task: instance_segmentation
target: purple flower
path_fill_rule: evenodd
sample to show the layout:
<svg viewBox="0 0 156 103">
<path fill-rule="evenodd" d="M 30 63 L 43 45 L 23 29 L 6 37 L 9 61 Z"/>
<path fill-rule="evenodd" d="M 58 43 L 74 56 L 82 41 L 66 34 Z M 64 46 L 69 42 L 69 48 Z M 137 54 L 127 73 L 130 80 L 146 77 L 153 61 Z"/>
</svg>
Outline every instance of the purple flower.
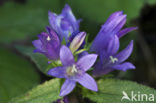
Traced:
<svg viewBox="0 0 156 103">
<path fill-rule="evenodd" d="M 108 19 L 102 27 L 100 31 L 97 35 L 93 42 L 91 47 L 91 51 L 95 51 L 96 53 L 100 54 L 100 52 L 104 50 L 107 46 L 109 41 L 110 41 L 111 38 L 114 38 L 114 35 L 117 35 L 118 38 L 121 38 L 122 37 L 129 32 L 134 30 L 138 28 L 137 27 L 133 27 L 122 29 L 122 28 L 126 22 L 126 17 L 125 13 L 124 15 L 122 11 L 118 11 L 118 12 L 113 13 Z"/>
<path fill-rule="evenodd" d="M 135 67 L 134 65 L 129 62 L 123 62 L 131 55 L 133 48 L 133 41 L 131 41 L 129 45 L 122 51 L 118 53 L 119 47 L 120 46 L 119 42 L 119 38 L 120 38 L 129 32 L 138 28 L 134 27 L 132 27 L 121 30 L 121 29 L 124 25 L 126 21 L 126 15 L 122 13 L 124 12 L 118 11 L 120 12 L 116 12 L 111 15 L 106 22 L 102 27 L 100 31 L 94 40 L 91 47 L 91 51 L 95 51 L 100 57 L 100 61 L 98 61 L 93 72 L 94 75 L 97 76 L 104 74 L 106 74 L 116 69 L 116 70 L 120 70 L 125 71 L 128 69 L 134 69 Z"/>
<path fill-rule="evenodd" d="M 97 91 L 98 90 L 97 85 L 95 81 L 89 74 L 85 73 L 88 69 L 90 69 L 95 62 L 97 57 L 97 55 L 95 54 L 89 54 L 82 57 L 76 62 L 75 63 L 74 58 L 72 54 L 72 53 L 68 47 L 64 46 L 62 46 L 60 50 L 60 59 L 63 65 L 62 67 L 57 67 L 52 69 L 48 71 L 48 75 L 50 75 L 59 78 L 64 78 L 66 79 L 62 87 L 61 86 L 60 96 L 64 96 L 70 93 L 74 88 L 76 86 L 76 82 L 78 82 L 85 87 L 93 91 Z"/>
<path fill-rule="evenodd" d="M 116 35 L 113 39 L 112 37 L 111 43 L 108 45 L 107 50 L 106 50 L 102 52 L 101 51 L 100 58 L 100 62 L 99 60 L 95 66 L 95 69 L 93 71 L 93 75 L 98 76 L 109 73 L 110 72 L 114 70 L 120 70 L 125 71 L 129 69 L 135 69 L 135 67 L 132 63 L 128 62 L 125 62 L 126 59 L 131 55 L 133 48 L 133 41 L 131 41 L 129 45 L 123 50 L 118 53 L 117 54 L 119 47 L 119 40 L 117 36 Z"/>
<path fill-rule="evenodd" d="M 35 40 L 32 42 L 33 44 L 36 48 L 34 51 L 35 52 L 41 53 L 48 57 L 48 59 L 52 60 L 56 60 L 59 59 L 59 53 L 61 45 L 60 41 L 57 35 L 51 28 L 48 27 L 46 28 L 48 33 L 44 32 L 43 32 L 40 34 L 38 36 L 39 39 L 37 40 Z"/>
<path fill-rule="evenodd" d="M 76 20 L 75 16 L 73 14 L 71 9 L 69 5 L 66 4 L 63 10 L 62 9 L 62 13 L 58 15 L 49 11 L 49 21 L 52 28 L 58 33 L 61 40 L 62 40 L 64 37 L 67 43 L 68 40 L 70 35 L 74 35 L 78 33 L 79 31 L 79 26 L 80 20 Z"/>
</svg>

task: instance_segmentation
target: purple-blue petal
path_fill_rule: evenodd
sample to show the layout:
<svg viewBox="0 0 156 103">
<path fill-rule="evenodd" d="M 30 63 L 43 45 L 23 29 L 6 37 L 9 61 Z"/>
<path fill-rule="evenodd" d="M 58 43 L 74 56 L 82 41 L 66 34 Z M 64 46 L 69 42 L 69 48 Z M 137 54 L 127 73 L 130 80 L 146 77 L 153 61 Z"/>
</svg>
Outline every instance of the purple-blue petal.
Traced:
<svg viewBox="0 0 156 103">
<path fill-rule="evenodd" d="M 60 95 L 60 96 L 64 96 L 68 94 L 73 90 L 76 85 L 76 82 L 71 80 L 67 79 L 64 83 L 61 88 Z"/>
<path fill-rule="evenodd" d="M 46 50 L 46 52 L 44 54 L 51 60 L 55 60 L 59 59 L 59 49 L 51 47 L 55 45 L 51 45 L 49 44 L 45 47 L 47 47 Z"/>
<path fill-rule="evenodd" d="M 105 65 L 101 62 L 103 61 L 98 61 L 95 65 L 93 71 L 93 75 L 97 77 L 103 75 L 108 74 L 108 73 L 113 71 L 114 69 L 110 67 L 106 66 L 103 66 Z"/>
<path fill-rule="evenodd" d="M 54 60 L 58 59 L 59 57 L 60 45 L 60 41 L 55 39 L 55 38 L 50 36 L 50 35 L 54 35 L 55 34 L 50 34 L 43 32 L 37 36 L 39 37 L 39 38 L 42 43 L 42 52 L 45 52 L 42 54 L 45 54 L 49 59 Z M 52 32 L 50 33 L 54 33 L 56 32 Z M 46 39 L 50 38 L 49 39 L 49 40 Z M 55 36 L 57 36 L 56 34 Z"/>
<path fill-rule="evenodd" d="M 128 15 L 123 15 L 117 20 L 119 21 L 115 24 L 117 24 L 115 28 L 114 26 L 113 32 L 115 32 L 117 34 L 119 32 L 126 22 L 126 16 Z"/>
<path fill-rule="evenodd" d="M 108 21 L 105 21 L 107 22 L 103 25 L 101 30 L 99 31 L 104 31 L 116 33 L 122 28 L 126 21 L 126 15 L 124 14 L 121 13 L 123 12 L 116 12 L 112 14 L 108 19 Z M 114 15 L 116 16 L 111 16 Z"/>
<path fill-rule="evenodd" d="M 120 44 L 119 39 L 116 34 L 113 38 L 112 37 L 108 44 L 107 51 L 107 55 L 110 55 L 108 56 L 116 54 L 119 49 Z"/>
<path fill-rule="evenodd" d="M 120 38 L 127 34 L 127 33 L 137 29 L 137 27 L 128 27 L 130 28 L 126 28 L 117 33 L 117 36 Z"/>
<path fill-rule="evenodd" d="M 55 41 L 55 44 L 58 44 L 55 46 L 59 46 L 61 44 L 59 38 L 57 34 L 54 30 L 47 26 L 46 29 L 49 34 L 49 35 L 52 40 L 50 41 Z"/>
<path fill-rule="evenodd" d="M 118 11 L 116 12 L 115 12 L 109 16 L 109 17 L 105 23 L 107 25 L 110 21 L 111 23 L 112 19 L 117 17 L 121 15 L 123 15 L 123 11 Z"/>
<path fill-rule="evenodd" d="M 56 23 L 57 15 L 56 14 L 51 12 L 52 11 L 48 11 L 48 14 L 49 22 L 52 28 L 56 31 L 58 30 L 57 26 L 58 26 Z"/>
<path fill-rule="evenodd" d="M 66 74 L 66 67 L 55 67 L 57 68 L 53 68 L 48 71 L 47 74 L 58 78 L 65 78 Z"/>
<path fill-rule="evenodd" d="M 48 35 L 49 37 L 48 33 L 42 32 L 42 33 L 38 35 L 38 37 L 42 43 L 43 44 L 43 48 L 47 43 L 48 42 L 47 39 Z"/>
<path fill-rule="evenodd" d="M 48 14 L 49 22 L 53 30 L 54 29 L 56 31 L 59 36 L 60 40 L 63 40 L 63 38 L 67 38 L 67 34 L 66 36 L 61 29 L 61 20 L 63 17 L 62 16 L 58 16 L 58 15 L 49 11 Z M 64 35 L 63 36 L 63 34 L 64 34 Z"/>
<path fill-rule="evenodd" d="M 62 14 L 64 17 L 65 18 L 72 24 L 73 28 L 74 31 L 78 31 L 79 29 L 79 22 L 81 21 L 77 21 L 74 15 L 73 14 L 71 9 L 69 5 L 67 3 L 62 11 Z"/>
<path fill-rule="evenodd" d="M 112 37 L 118 33 L 125 23 L 126 21 L 126 15 L 119 11 L 120 12 L 116 12 L 111 15 L 108 19 L 104 25 L 102 25 L 102 27 L 100 31 L 97 35 L 93 42 L 91 47 L 91 51 L 94 51 L 99 54 L 100 52 L 101 51 L 106 48 L 107 44 Z"/>
<path fill-rule="evenodd" d="M 121 28 L 122 28 L 126 21 L 126 15 L 123 15 L 122 12 L 118 12 L 113 14 L 109 17 L 111 18 L 108 18 L 108 22 L 107 20 L 106 22 L 102 27 L 100 31 L 97 35 L 93 42 L 91 47 L 91 51 L 94 51 L 99 54 L 101 50 L 102 51 L 105 47 L 106 49 L 107 44 L 113 36 L 117 34 Z"/>
<path fill-rule="evenodd" d="M 114 57 L 118 59 L 117 63 L 120 63 L 124 61 L 131 55 L 133 48 L 133 39 L 126 48 L 114 56 Z"/>
<path fill-rule="evenodd" d="M 62 46 L 60 50 L 60 59 L 63 65 L 66 66 L 74 64 L 74 58 L 72 53 L 68 47 L 66 46 Z"/>
<path fill-rule="evenodd" d="M 62 9 L 62 13 L 58 15 L 49 11 L 48 16 L 49 14 L 49 22 L 52 28 L 53 29 L 57 32 L 59 36 L 61 41 L 62 41 L 64 37 L 66 41 L 67 43 L 68 41 L 68 39 L 70 35 L 69 34 L 73 35 L 74 34 L 79 32 L 79 25 L 80 21 L 78 20 L 76 20 L 75 16 L 74 16 L 70 7 L 68 7 L 70 6 L 66 4 L 63 10 Z"/>
<path fill-rule="evenodd" d="M 98 54 L 100 54 L 101 51 L 104 51 L 102 50 L 106 48 L 108 43 L 111 38 L 112 37 L 116 34 L 111 32 L 101 31 L 103 32 L 99 32 L 95 38 L 91 46 L 90 51 L 94 51 Z"/>
<path fill-rule="evenodd" d="M 83 75 L 78 77 L 76 80 L 78 82 L 83 86 L 93 91 L 98 91 L 98 89 L 97 85 L 95 81 L 91 76 L 86 73 Z"/>
<path fill-rule="evenodd" d="M 109 56 L 106 50 L 102 50 L 100 53 L 99 58 L 100 56 L 100 60 L 103 64 L 104 63 L 108 61 L 107 59 L 108 59 L 110 55 Z"/>
<path fill-rule="evenodd" d="M 76 63 L 79 68 L 85 71 L 86 71 L 92 67 L 95 62 L 97 58 L 97 55 L 95 54 L 89 54 L 87 55 L 86 55 L 80 58 L 77 63 Z"/>
<path fill-rule="evenodd" d="M 32 43 L 35 47 L 37 50 L 42 51 L 43 51 L 42 46 L 42 42 L 39 40 L 34 40 Z"/>
<path fill-rule="evenodd" d="M 124 63 L 116 65 L 111 68 L 113 68 L 117 70 L 120 70 L 125 71 L 129 69 L 135 69 L 135 67 L 132 63 L 128 62 L 124 62 Z"/>
</svg>

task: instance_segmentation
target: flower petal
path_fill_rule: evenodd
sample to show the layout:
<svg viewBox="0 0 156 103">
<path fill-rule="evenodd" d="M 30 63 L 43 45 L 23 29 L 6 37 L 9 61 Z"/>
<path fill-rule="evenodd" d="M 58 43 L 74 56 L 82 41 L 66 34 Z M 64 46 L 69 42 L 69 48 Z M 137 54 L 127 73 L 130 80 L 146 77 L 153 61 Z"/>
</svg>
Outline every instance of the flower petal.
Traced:
<svg viewBox="0 0 156 103">
<path fill-rule="evenodd" d="M 43 51 L 42 46 L 42 42 L 39 40 L 34 40 L 32 43 L 36 48 L 38 51 Z"/>
<path fill-rule="evenodd" d="M 122 28 L 126 21 L 126 15 L 122 14 L 122 12 L 116 12 L 112 14 L 108 19 L 104 25 L 102 25 L 102 27 L 100 31 L 97 35 L 93 42 L 91 47 L 91 51 L 94 51 L 99 54 L 103 49 L 107 47 L 107 44 L 112 37 L 118 33 L 121 28 Z"/>
<path fill-rule="evenodd" d="M 108 44 L 107 51 L 107 55 L 110 55 L 108 56 L 112 55 L 116 54 L 116 53 L 119 49 L 119 42 L 120 44 L 119 39 L 116 34 L 109 42 Z"/>
<path fill-rule="evenodd" d="M 113 15 L 112 13 L 105 23 L 106 24 L 110 23 L 112 20 L 112 19 L 117 17 L 123 14 L 123 11 L 116 11 L 118 12 L 114 12 Z"/>
<path fill-rule="evenodd" d="M 91 46 L 90 51 L 94 51 L 99 54 L 100 54 L 101 51 L 104 51 L 102 50 L 106 48 L 109 41 L 115 34 L 115 33 L 105 31 L 105 30 L 102 31 L 101 29 L 100 31 L 95 38 Z"/>
<path fill-rule="evenodd" d="M 64 8 L 65 9 L 63 9 L 61 14 L 69 21 L 70 21 L 71 25 L 72 24 L 74 31 L 78 31 L 79 29 L 79 22 L 81 21 L 77 21 L 73 13 L 72 12 L 72 11 L 69 5 L 67 3 Z"/>
<path fill-rule="evenodd" d="M 95 62 L 97 58 L 97 55 L 95 54 L 88 54 L 84 56 L 79 59 L 77 63 L 76 63 L 79 68 L 85 71 L 86 71 L 92 67 Z"/>
<path fill-rule="evenodd" d="M 50 34 L 43 32 L 37 36 L 39 37 L 39 38 L 42 43 L 42 50 L 45 50 L 43 51 L 46 56 L 50 59 L 53 60 L 57 60 L 59 58 L 60 44 L 60 43 L 55 41 L 54 38 L 52 38 L 49 36 Z"/>
<path fill-rule="evenodd" d="M 68 47 L 64 46 L 62 46 L 60 50 L 60 59 L 62 63 L 64 66 L 68 65 L 72 65 L 74 62 L 74 58 L 72 53 Z"/>
<path fill-rule="evenodd" d="M 115 63 L 120 63 L 124 61 L 131 55 L 133 48 L 133 40 L 132 40 L 127 47 L 116 55 L 114 57 L 118 59 L 119 60 Z"/>
<path fill-rule="evenodd" d="M 126 21 L 126 15 L 122 14 L 124 13 L 120 11 L 118 12 L 116 12 L 111 15 L 108 19 L 108 21 L 105 21 L 107 22 L 103 25 L 101 30 L 103 31 L 103 30 L 108 32 L 112 32 L 116 33 L 122 28 Z"/>
<path fill-rule="evenodd" d="M 97 77 L 103 75 L 108 74 L 108 73 L 113 71 L 114 69 L 107 66 L 103 66 L 106 64 L 102 64 L 102 61 L 100 61 L 96 63 L 94 68 L 96 69 L 93 69 L 93 75 Z"/>
<path fill-rule="evenodd" d="M 49 35 L 47 34 L 49 33 L 43 32 L 42 33 L 38 35 L 38 37 L 42 43 L 43 44 L 43 48 L 48 42 L 48 40 L 47 39 Z"/>
<path fill-rule="evenodd" d="M 135 67 L 132 63 L 128 62 L 124 62 L 124 63 L 117 65 L 113 66 L 112 68 L 119 70 L 125 71 L 129 69 L 135 69 Z"/>
<path fill-rule="evenodd" d="M 128 15 L 123 15 L 119 18 L 121 19 L 118 19 L 118 24 L 117 24 L 115 28 L 114 26 L 113 33 L 114 31 L 116 35 L 124 25 L 126 22 L 126 16 Z"/>
<path fill-rule="evenodd" d="M 91 76 L 86 73 L 82 76 L 80 76 L 75 80 L 78 82 L 83 86 L 93 91 L 98 91 L 98 89 L 97 85 L 95 81 Z"/>
<path fill-rule="evenodd" d="M 68 37 L 70 36 L 69 34 L 73 35 L 74 32 L 74 34 L 79 32 L 79 26 L 80 20 L 76 20 L 75 16 L 73 14 L 71 9 L 69 5 L 66 4 L 63 10 L 62 9 L 62 13 L 58 15 L 49 11 L 48 16 L 49 14 L 49 21 L 52 28 L 56 31 L 59 36 L 61 41 L 65 38 L 66 42 L 68 42 Z"/>
<path fill-rule="evenodd" d="M 56 31 L 59 36 L 60 40 L 62 41 L 64 37 L 66 39 L 67 38 L 66 35 L 63 35 L 63 31 L 61 29 L 61 19 L 64 17 L 60 16 L 56 15 L 58 14 L 52 13 L 50 10 L 48 13 L 49 22 L 52 28 Z"/>
<path fill-rule="evenodd" d="M 69 80 L 67 79 L 64 83 L 62 87 L 61 86 L 60 96 L 64 96 L 68 94 L 73 90 L 76 85 L 75 81 Z"/>
<path fill-rule="evenodd" d="M 49 34 L 49 35 L 52 40 L 50 41 L 53 41 L 55 44 L 55 46 L 59 46 L 60 45 L 60 41 L 58 36 L 56 32 L 54 30 L 47 26 L 46 29 Z"/>
<path fill-rule="evenodd" d="M 137 27 L 128 27 L 130 28 L 126 28 L 122 30 L 118 33 L 117 34 L 117 35 L 120 39 L 122 37 L 129 32 L 130 32 L 137 29 Z"/>
<path fill-rule="evenodd" d="M 56 21 L 57 17 L 57 15 L 56 14 L 51 12 L 52 11 L 48 11 L 48 14 L 49 22 L 52 28 L 56 31 L 57 31 L 57 26 L 58 26 L 55 21 Z"/>
<path fill-rule="evenodd" d="M 59 78 L 65 78 L 66 72 L 66 67 L 58 67 L 51 69 L 46 73 L 49 75 Z"/>
</svg>

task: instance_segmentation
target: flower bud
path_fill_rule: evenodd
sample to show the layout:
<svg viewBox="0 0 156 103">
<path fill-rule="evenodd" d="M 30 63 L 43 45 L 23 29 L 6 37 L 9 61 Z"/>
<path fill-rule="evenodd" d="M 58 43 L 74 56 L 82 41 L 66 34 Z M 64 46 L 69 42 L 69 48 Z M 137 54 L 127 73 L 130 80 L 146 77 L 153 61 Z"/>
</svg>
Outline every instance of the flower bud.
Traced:
<svg viewBox="0 0 156 103">
<path fill-rule="evenodd" d="M 85 39 L 86 33 L 85 32 L 81 32 L 75 36 L 70 45 L 70 47 L 69 47 L 73 54 L 78 48 L 79 50 L 79 48 Z"/>
</svg>

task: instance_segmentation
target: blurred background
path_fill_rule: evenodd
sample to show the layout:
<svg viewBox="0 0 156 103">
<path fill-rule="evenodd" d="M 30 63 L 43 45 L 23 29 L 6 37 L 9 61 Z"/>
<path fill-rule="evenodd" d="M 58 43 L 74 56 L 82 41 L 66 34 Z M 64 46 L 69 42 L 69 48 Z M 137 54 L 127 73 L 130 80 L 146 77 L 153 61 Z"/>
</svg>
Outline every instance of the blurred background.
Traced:
<svg viewBox="0 0 156 103">
<path fill-rule="evenodd" d="M 127 14 L 127 22 L 125 27 L 136 26 L 138 27 L 138 30 L 131 32 L 127 35 L 121 39 L 121 45 L 120 50 L 126 47 L 132 38 L 135 42 L 135 45 L 133 53 L 129 60 L 136 65 L 136 69 L 125 72 L 116 71 L 112 73 L 114 78 L 116 78 L 134 81 L 151 87 L 156 88 L 156 0 L 0 0 L 0 102 L 4 103 L 13 97 L 17 96 L 25 92 L 38 84 L 50 79 L 38 70 L 36 66 L 28 57 L 24 56 L 15 49 L 15 45 L 23 45 L 32 46 L 32 40 L 37 39 L 37 35 L 42 31 L 45 31 L 45 26 L 49 25 L 48 20 L 48 10 L 50 10 L 59 14 L 66 3 L 70 5 L 76 18 L 78 19 L 82 18 L 82 21 L 80 25 L 81 30 L 87 32 L 89 36 L 89 42 L 91 42 L 94 38 L 110 14 L 116 11 L 124 11 L 125 14 Z"/>
</svg>

